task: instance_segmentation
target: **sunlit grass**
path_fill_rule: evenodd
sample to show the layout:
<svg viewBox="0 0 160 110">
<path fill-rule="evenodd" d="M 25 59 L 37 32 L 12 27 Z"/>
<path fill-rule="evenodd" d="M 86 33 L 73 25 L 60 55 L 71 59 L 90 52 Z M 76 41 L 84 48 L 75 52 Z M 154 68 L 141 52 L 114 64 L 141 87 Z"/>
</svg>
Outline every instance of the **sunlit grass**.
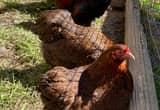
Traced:
<svg viewBox="0 0 160 110">
<path fill-rule="evenodd" d="M 148 0 L 140 0 L 141 5 L 146 6 L 144 7 L 148 6 L 148 7 L 153 9 L 154 10 L 160 11 L 160 1 L 156 1 Z"/>
<path fill-rule="evenodd" d="M 157 18 L 158 19 L 160 19 L 160 1 L 154 1 L 154 2 L 150 0 L 140 0 L 140 5 L 141 3 L 142 10 L 149 14 L 149 15 Z"/>
<path fill-rule="evenodd" d="M 20 81 L 16 81 L 14 78 L 14 73 L 11 74 L 13 74 L 12 77 L 12 82 L 11 82 L 6 78 L 5 80 L 1 80 L 0 83 L 0 109 L 3 110 L 29 110 L 33 109 L 38 110 L 36 108 L 42 108 L 42 103 L 40 106 L 40 101 L 36 101 L 39 100 L 40 100 L 39 95 L 35 90 L 34 88 L 28 87 L 24 87 Z M 38 104 L 38 107 L 36 107 L 36 104 Z"/>
<path fill-rule="evenodd" d="M 25 28 L 22 24 L 25 23 L 32 27 L 35 22 L 36 19 L 38 14 L 41 10 L 47 9 L 48 6 L 45 0 L 0 0 L 0 49 L 2 47 L 8 51 L 9 51 L 9 55 L 1 57 L 0 58 L 1 62 L 0 63 L 0 110 L 42 110 L 43 105 L 36 89 L 38 80 L 40 75 L 48 70 L 49 67 L 44 61 L 41 54 L 40 41 L 37 35 L 31 30 Z"/>
</svg>

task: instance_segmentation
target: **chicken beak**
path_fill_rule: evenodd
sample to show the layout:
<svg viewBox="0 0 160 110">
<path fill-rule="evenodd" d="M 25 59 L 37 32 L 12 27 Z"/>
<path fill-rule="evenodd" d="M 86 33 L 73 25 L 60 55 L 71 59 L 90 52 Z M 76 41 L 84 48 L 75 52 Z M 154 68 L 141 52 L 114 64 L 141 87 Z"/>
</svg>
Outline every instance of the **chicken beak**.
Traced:
<svg viewBox="0 0 160 110">
<path fill-rule="evenodd" d="M 130 52 L 127 54 L 134 60 L 135 60 L 135 56 Z"/>
</svg>

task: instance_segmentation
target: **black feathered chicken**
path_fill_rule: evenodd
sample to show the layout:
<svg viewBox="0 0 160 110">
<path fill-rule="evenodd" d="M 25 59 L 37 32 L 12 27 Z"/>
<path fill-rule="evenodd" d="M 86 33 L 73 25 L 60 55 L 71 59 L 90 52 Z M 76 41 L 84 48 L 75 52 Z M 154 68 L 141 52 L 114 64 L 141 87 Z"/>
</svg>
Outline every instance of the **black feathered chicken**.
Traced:
<svg viewBox="0 0 160 110">
<path fill-rule="evenodd" d="M 72 14 L 72 16 L 74 20 L 77 24 L 89 26 L 92 23 L 90 22 L 96 18 L 94 17 L 99 17 L 103 14 L 110 4 L 111 2 L 111 0 L 55 0 L 55 5 L 56 3 L 57 8 L 68 9 Z"/>
</svg>

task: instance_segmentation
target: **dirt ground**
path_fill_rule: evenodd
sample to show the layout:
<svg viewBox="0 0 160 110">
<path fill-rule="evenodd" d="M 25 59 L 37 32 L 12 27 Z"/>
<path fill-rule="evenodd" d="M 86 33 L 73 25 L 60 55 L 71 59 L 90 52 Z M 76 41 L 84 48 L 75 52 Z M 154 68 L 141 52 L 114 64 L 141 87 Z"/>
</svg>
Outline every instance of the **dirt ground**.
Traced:
<svg viewBox="0 0 160 110">
<path fill-rule="evenodd" d="M 108 16 L 106 17 L 102 26 L 102 31 L 105 35 L 109 37 L 113 40 L 118 43 L 124 43 L 124 13 L 125 13 L 123 9 L 122 10 L 118 9 L 113 9 L 110 11 L 108 11 Z"/>
<path fill-rule="evenodd" d="M 97 25 L 98 29 L 99 27 L 100 29 L 102 32 L 103 33 L 108 37 L 112 39 L 114 41 L 118 43 L 124 43 L 124 33 L 125 29 L 124 31 L 125 26 L 124 28 L 125 18 L 125 0 L 121 0 L 117 1 L 118 0 L 112 0 L 111 6 L 109 8 L 100 18 L 102 22 L 101 22 L 100 26 Z"/>
<path fill-rule="evenodd" d="M 147 21 L 145 25 L 144 23 L 144 29 L 147 39 L 149 52 L 151 60 L 151 62 L 154 68 L 155 67 L 157 66 L 160 65 L 160 30 L 159 32 L 160 28 L 160 24 L 157 23 L 159 22 L 153 22 L 147 23 Z"/>
</svg>

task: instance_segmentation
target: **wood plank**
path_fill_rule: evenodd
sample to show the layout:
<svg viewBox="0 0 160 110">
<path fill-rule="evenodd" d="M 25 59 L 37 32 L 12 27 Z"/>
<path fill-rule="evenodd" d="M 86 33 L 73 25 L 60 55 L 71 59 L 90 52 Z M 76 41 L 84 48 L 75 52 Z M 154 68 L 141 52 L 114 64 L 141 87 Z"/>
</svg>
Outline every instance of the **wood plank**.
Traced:
<svg viewBox="0 0 160 110">
<path fill-rule="evenodd" d="M 129 60 L 129 68 L 133 76 L 134 82 L 134 91 L 132 100 L 130 104 L 130 110 L 158 110 L 158 106 L 157 99 L 154 82 L 152 69 L 151 64 L 148 53 L 147 44 L 145 36 L 143 32 L 143 30 L 142 26 L 140 22 L 140 10 L 138 0 L 126 0 L 126 6 L 125 25 L 125 43 L 130 47 L 132 52 L 135 56 L 136 60 L 135 61 Z"/>
</svg>

